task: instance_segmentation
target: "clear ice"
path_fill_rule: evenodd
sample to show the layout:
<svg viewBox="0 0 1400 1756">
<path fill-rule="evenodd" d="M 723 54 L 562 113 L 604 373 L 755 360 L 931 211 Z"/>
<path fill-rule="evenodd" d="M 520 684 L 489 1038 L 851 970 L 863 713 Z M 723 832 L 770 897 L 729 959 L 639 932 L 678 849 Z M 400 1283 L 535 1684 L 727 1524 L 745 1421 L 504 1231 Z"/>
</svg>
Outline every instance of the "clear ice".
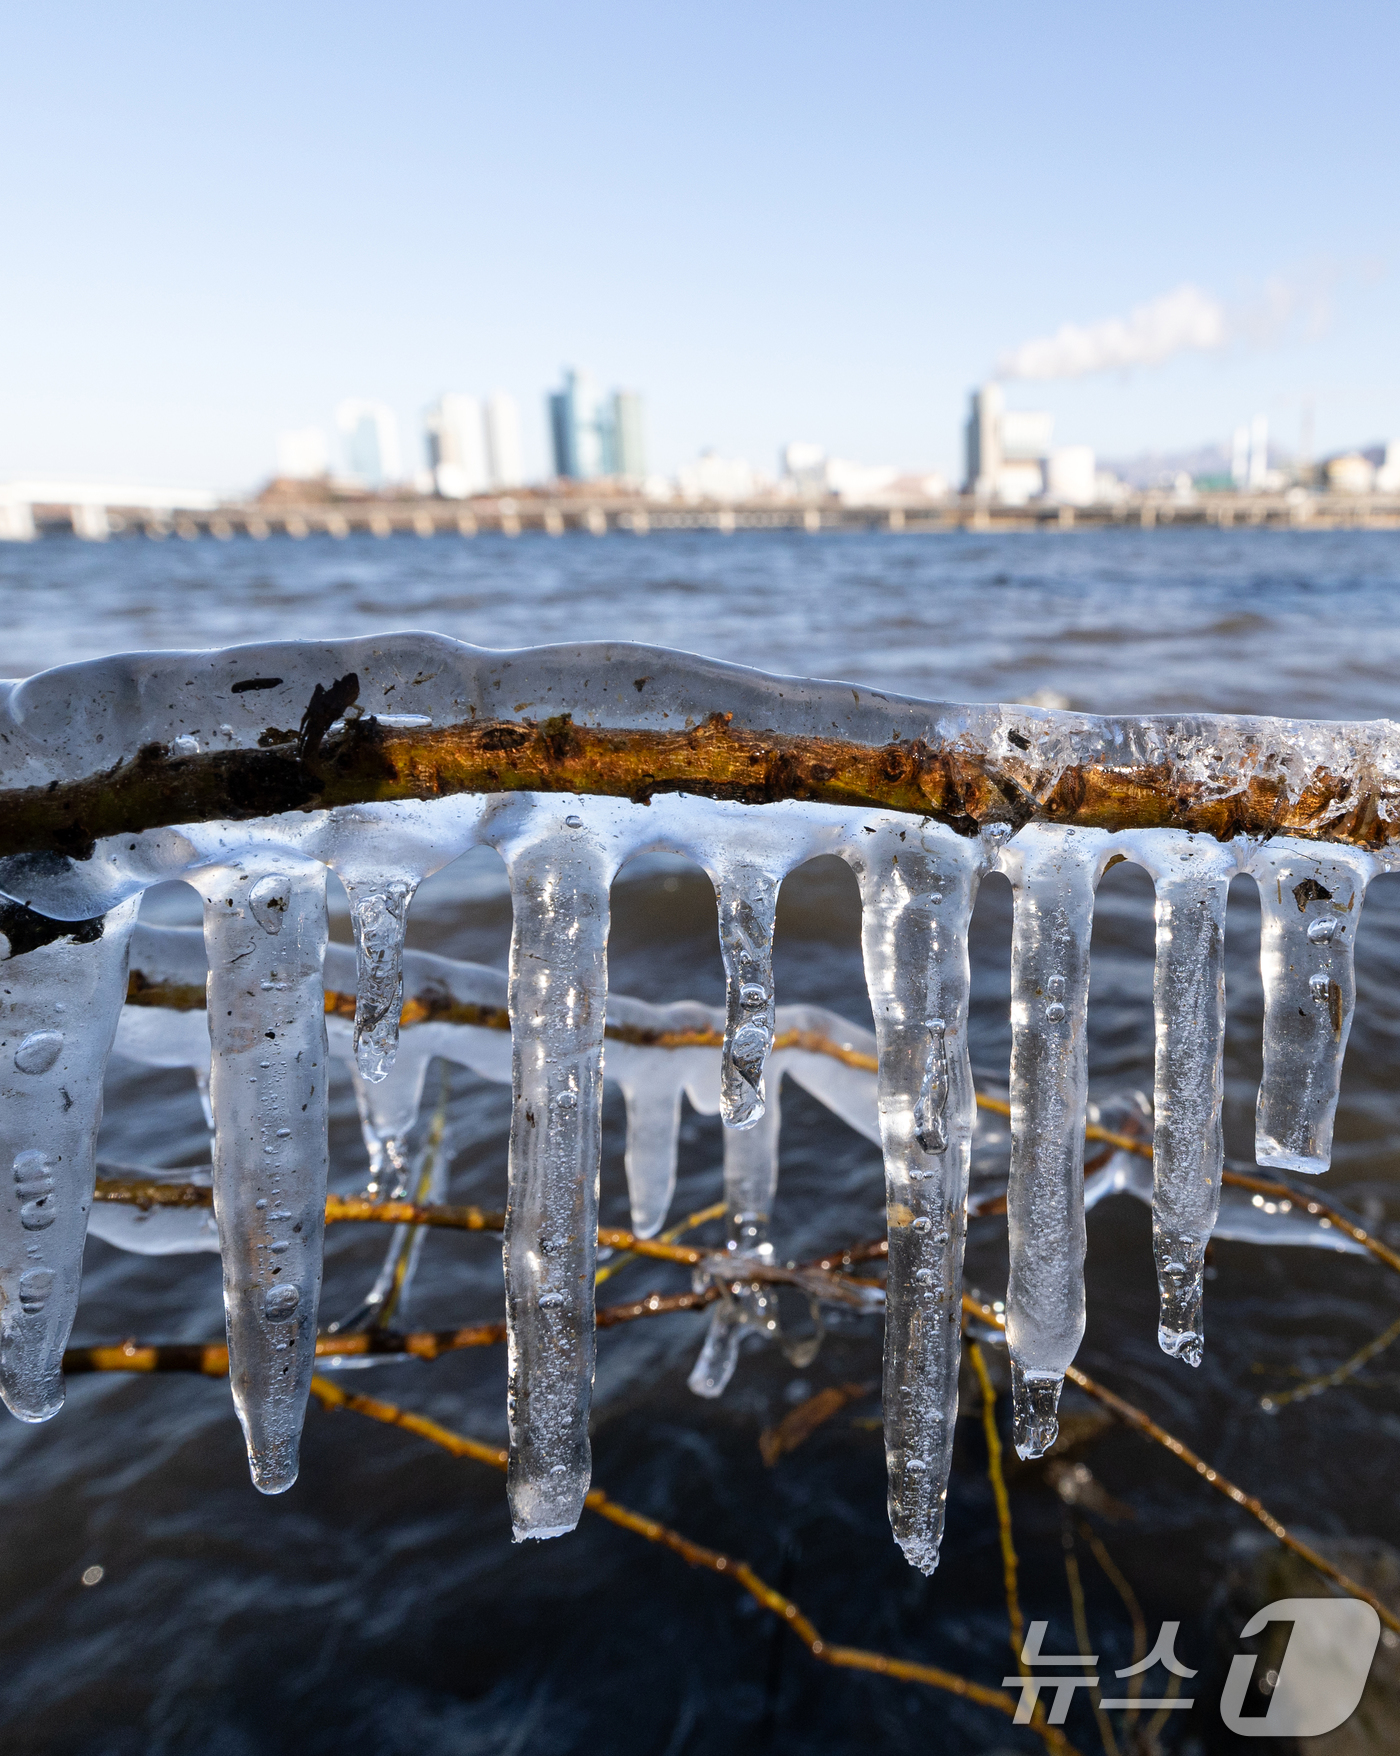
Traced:
<svg viewBox="0 0 1400 1756">
<path fill-rule="evenodd" d="M 1201 1265 L 1210 1234 L 1351 1246 L 1297 1209 L 1220 1191 L 1225 888 L 1236 871 L 1259 884 L 1266 1007 L 1256 1153 L 1262 1166 L 1309 1173 L 1326 1169 L 1354 992 L 1354 941 L 1366 885 L 1393 856 L 1284 834 L 1222 842 L 1176 830 L 1111 832 L 1042 822 L 943 825 L 917 812 L 763 799 L 785 756 L 736 776 L 727 802 L 659 791 L 646 803 L 554 793 L 455 794 L 327 808 L 320 803 L 336 752 L 388 725 L 496 725 L 503 753 L 542 721 L 560 748 L 585 724 L 717 738 L 733 730 L 849 740 L 879 749 L 894 776 L 911 750 L 990 752 L 1019 816 L 1052 814 L 1059 781 L 1082 764 L 1157 769 L 1190 798 L 1274 797 L 1315 833 L 1345 816 L 1385 847 L 1400 768 L 1394 727 L 1220 718 L 1109 719 L 1023 707 L 939 706 L 621 644 L 491 654 L 426 634 L 117 657 L 0 686 L 0 768 L 5 796 L 37 798 L 63 783 L 215 754 L 275 779 L 273 814 L 104 836 L 77 854 L 18 852 L 2 857 L 0 1011 L 0 1393 L 22 1419 L 46 1419 L 61 1404 L 61 1355 L 74 1315 L 107 1050 L 190 1069 L 207 1097 L 234 1392 L 257 1486 L 275 1492 L 292 1482 L 314 1351 L 325 1187 L 327 1055 L 354 1064 L 374 1195 L 442 1193 L 441 1168 L 407 1154 L 428 1060 L 439 1055 L 514 1086 L 506 1246 L 511 1512 L 517 1537 L 571 1529 L 588 1487 L 595 1239 L 603 1078 L 623 1088 L 633 1226 L 644 1237 L 663 1227 L 673 1195 L 681 1102 L 724 1119 L 727 1243 L 702 1268 L 722 1291 L 691 1383 L 712 1396 L 729 1380 L 743 1334 L 779 1335 L 770 1282 L 781 1080 L 791 1077 L 883 1150 L 889 1235 L 884 1397 L 891 1526 L 910 1561 L 927 1570 L 937 1562 L 956 1403 L 960 1283 L 975 1099 L 968 1056 L 968 921 L 982 875 L 998 866 L 1014 884 L 1008 1326 L 1017 1448 L 1036 1456 L 1055 1440 L 1058 1390 L 1083 1332 L 1084 1205 L 1111 1188 L 1146 1195 L 1146 1167 L 1120 1154 L 1084 1187 L 1085 1028 L 1095 884 L 1111 860 L 1136 861 L 1156 883 L 1154 1229 L 1163 1349 L 1196 1364 L 1203 1344 Z M 607 998 L 609 885 L 626 858 L 653 850 L 694 859 L 716 885 L 726 1007 Z M 784 876 L 818 853 L 845 858 L 859 881 L 874 1037 L 816 1006 L 780 1007 L 771 963 L 776 899 Z M 509 976 L 403 949 L 409 904 L 423 877 L 482 843 L 504 856 L 516 909 Z M 140 975 L 208 999 L 123 1007 L 128 939 L 145 888 L 185 879 L 205 898 L 204 937 L 138 926 Z M 128 1249 L 209 1249 L 208 1213 L 104 1208 L 93 1228 Z M 411 1278 L 415 1235 L 401 1228 L 356 1321 L 388 1312 Z M 509 1013 L 510 1033 L 428 1011 L 397 1050 L 404 992 Z M 345 883 L 356 948 L 325 947 L 326 870 Z M 355 996 L 355 1022 L 324 1006 L 324 985 Z M 446 771 L 409 777 L 429 796 L 450 786 Z"/>
<path fill-rule="evenodd" d="M 126 995 L 128 945 L 138 906 L 134 899 L 109 912 L 96 937 L 64 936 L 0 963 L 0 1325 L 0 1394 L 13 1415 L 35 1423 L 55 1416 L 63 1402 L 62 1357 L 76 1314 L 86 1231 L 95 1178 L 95 1143 L 102 1112 L 103 1073 Z"/>
<path fill-rule="evenodd" d="M 207 1016 L 211 1050 L 210 1100 L 214 1117 L 213 1188 L 222 1262 L 232 1390 L 255 1485 L 266 1494 L 283 1492 L 296 1481 L 300 1435 L 314 1368 L 327 1182 L 328 1055 L 322 970 L 327 936 L 324 865 L 260 853 L 255 862 L 203 870 L 195 881 L 203 899 L 208 969 Z"/>
<path fill-rule="evenodd" d="M 1012 1151 L 1007 1200 L 1010 1266 L 1006 1303 L 1007 1339 L 1011 1362 L 1014 1443 L 1021 1458 L 1040 1457 L 1053 1445 L 1058 1433 L 1057 1409 L 1064 1376 L 1078 1349 L 1085 1323 L 1084 1128 L 1087 1093 L 1087 1014 L 1090 944 L 1095 886 L 1112 850 L 1103 831 L 1031 824 L 1001 850 L 998 863 L 1013 883 L 1014 907 L 1011 971 L 1011 1071 Z"/>
</svg>

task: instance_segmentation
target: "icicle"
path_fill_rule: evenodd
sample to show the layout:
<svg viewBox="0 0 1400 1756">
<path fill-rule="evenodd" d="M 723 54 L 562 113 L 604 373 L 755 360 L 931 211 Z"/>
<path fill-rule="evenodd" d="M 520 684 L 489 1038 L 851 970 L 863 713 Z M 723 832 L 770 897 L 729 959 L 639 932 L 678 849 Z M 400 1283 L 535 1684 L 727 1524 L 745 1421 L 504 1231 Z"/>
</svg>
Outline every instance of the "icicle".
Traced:
<svg viewBox="0 0 1400 1756">
<path fill-rule="evenodd" d="M 1261 893 L 1261 968 L 1265 997 L 1263 1072 L 1256 1111 L 1256 1160 L 1262 1166 L 1316 1174 L 1328 1170 L 1342 1065 L 1355 1002 L 1354 943 L 1362 902 L 1378 862 L 1360 850 L 1280 838 L 1257 847 L 1248 865 Z"/>
<path fill-rule="evenodd" d="M 724 1294 L 713 1309 L 706 1338 L 688 1381 L 691 1392 L 706 1398 L 718 1398 L 727 1386 L 736 1367 L 740 1342 L 745 1329 L 773 1338 L 778 1334 L 777 1302 L 773 1287 L 744 1277 L 745 1261 L 771 1264 L 774 1250 L 767 1236 L 778 1178 L 780 1111 L 778 1076 L 764 1110 L 748 1128 L 724 1132 L 724 1189 L 727 1212 L 726 1251 L 707 1271 L 724 1282 Z"/>
<path fill-rule="evenodd" d="M 1011 1069 L 1012 1150 L 1008 1191 L 1009 1273 L 1006 1317 L 1012 1376 L 1014 1440 L 1021 1458 L 1042 1456 L 1058 1436 L 1057 1408 L 1064 1377 L 1085 1328 L 1083 1156 L 1087 1076 L 1086 1022 L 1094 888 L 1107 856 L 1108 837 L 1102 832 L 1030 824 L 1001 851 L 999 863 L 1012 882 L 1015 897 L 1011 979 L 1012 1060 Z"/>
<path fill-rule="evenodd" d="M 346 880 L 357 959 L 354 1052 L 360 1076 L 371 1083 L 385 1079 L 397 1053 L 403 997 L 402 966 L 408 907 L 416 888 L 416 879 L 403 877 L 380 881 L 369 887 Z"/>
<path fill-rule="evenodd" d="M 0 1171 L 0 1394 L 13 1414 L 32 1423 L 56 1415 L 63 1402 L 62 1360 L 78 1302 L 85 1235 L 95 1176 L 95 1142 L 102 1111 L 103 1072 L 127 989 L 127 947 L 140 900 L 132 899 L 107 914 L 95 939 L 67 935 L 12 957 L 2 932 L 3 976 L 0 987 Z"/>
<path fill-rule="evenodd" d="M 773 926 L 780 879 L 768 871 L 742 861 L 724 862 L 718 865 L 716 888 L 721 946 L 726 978 L 726 1016 L 721 1068 L 721 1115 L 726 1128 L 745 1129 L 754 1126 L 765 1112 L 764 1068 L 773 1042 L 775 1009 L 772 963 Z"/>
<path fill-rule="evenodd" d="M 862 832 L 844 854 L 859 877 L 863 904 L 862 943 L 878 1048 L 878 1102 L 885 1163 L 889 1248 L 884 1366 L 885 1443 L 891 1528 L 909 1562 L 929 1573 L 937 1566 L 955 1421 L 960 1348 L 961 1280 L 971 1136 L 977 1113 L 967 1045 L 969 973 L 966 932 L 989 850 L 937 824 L 885 819 L 872 836 Z"/>
<path fill-rule="evenodd" d="M 588 1421 L 595 1354 L 593 1302 L 601 1131 L 602 1062 L 606 1001 L 606 949 L 613 856 L 565 800 L 540 802 L 517 841 L 501 846 L 511 881 L 514 918 L 510 958 L 513 1082 L 509 1196 L 504 1244 L 508 1338 L 509 1494 L 515 1539 L 552 1537 L 571 1530 L 580 1516 L 591 1473 Z"/>
<path fill-rule="evenodd" d="M 684 1077 L 684 1068 L 670 1068 L 660 1059 L 675 1052 L 661 1049 L 650 1056 L 652 1063 L 641 1077 L 623 1077 L 618 1081 L 626 1103 L 627 1123 L 625 1163 L 633 1230 L 639 1237 L 650 1238 L 662 1228 L 674 1193 Z"/>
<path fill-rule="evenodd" d="M 425 1052 L 401 1052 L 382 1082 L 367 1084 L 356 1062 L 351 1062 L 351 1076 L 369 1162 L 366 1195 L 373 1200 L 408 1200 L 418 1203 L 441 1198 L 440 1179 L 432 1175 L 438 1159 L 435 1154 L 422 1155 L 416 1173 L 408 1158 L 407 1139 L 417 1117 L 429 1059 Z M 421 1235 L 422 1227 L 395 1226 L 391 1232 L 384 1259 L 369 1292 L 349 1314 L 327 1325 L 328 1333 L 346 1333 L 371 1322 L 376 1326 L 386 1325 L 407 1284 L 412 1265 L 406 1257 L 411 1241 Z"/>
<path fill-rule="evenodd" d="M 212 1106 L 215 1118 L 213 1182 L 221 1252 L 232 1387 L 255 1485 L 265 1493 L 282 1492 L 296 1480 L 299 1439 L 314 1365 L 327 1177 L 327 1054 L 322 967 L 326 940 L 325 867 L 268 852 L 255 865 L 207 869 L 193 879 L 204 900 Z"/>
<path fill-rule="evenodd" d="M 1229 880 L 1238 867 L 1235 851 L 1203 837 L 1152 830 L 1132 837 L 1131 848 L 1155 879 L 1156 946 L 1153 986 L 1155 1029 L 1153 1177 L 1153 1244 L 1160 1298 L 1158 1337 L 1162 1351 L 1198 1367 L 1203 1356 L 1203 1286 L 1205 1250 L 1218 1216 L 1223 1164 L 1223 1051 L 1225 1027 L 1224 936 Z"/>
</svg>

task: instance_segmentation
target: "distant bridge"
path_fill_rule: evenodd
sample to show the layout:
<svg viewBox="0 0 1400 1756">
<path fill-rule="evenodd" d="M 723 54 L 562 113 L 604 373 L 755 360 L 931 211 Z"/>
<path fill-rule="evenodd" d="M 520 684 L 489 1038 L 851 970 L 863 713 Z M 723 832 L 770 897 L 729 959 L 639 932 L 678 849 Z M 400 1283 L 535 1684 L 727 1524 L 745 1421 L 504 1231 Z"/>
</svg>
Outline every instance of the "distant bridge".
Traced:
<svg viewBox="0 0 1400 1756">
<path fill-rule="evenodd" d="M 1075 507 L 1036 502 L 1020 506 L 989 504 L 967 496 L 872 506 L 764 499 L 732 504 L 661 502 L 610 495 L 523 493 L 470 500 L 363 497 L 336 500 L 220 502 L 213 493 L 35 481 L 0 485 L 0 540 L 28 540 L 54 532 L 92 540 L 135 535 L 151 538 L 213 539 L 371 535 L 376 537 L 544 533 L 633 534 L 690 529 L 727 534 L 742 530 L 879 530 L 915 533 L 1060 530 L 1094 527 L 1236 526 L 1245 528 L 1400 529 L 1400 497 L 1304 492 L 1270 493 L 1207 492 L 1182 496 L 1169 491 L 1135 493 L 1110 504 Z"/>
</svg>

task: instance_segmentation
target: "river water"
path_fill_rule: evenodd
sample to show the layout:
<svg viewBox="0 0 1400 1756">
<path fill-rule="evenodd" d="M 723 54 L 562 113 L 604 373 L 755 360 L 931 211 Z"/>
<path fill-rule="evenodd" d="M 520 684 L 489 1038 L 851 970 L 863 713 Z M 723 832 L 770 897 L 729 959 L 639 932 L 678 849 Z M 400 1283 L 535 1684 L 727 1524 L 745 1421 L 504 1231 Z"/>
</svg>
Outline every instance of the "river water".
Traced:
<svg viewBox="0 0 1400 1756">
<path fill-rule="evenodd" d="M 0 1427 L 0 1747 L 22 1753 L 607 1753 L 1014 1750 L 1038 1745 L 998 1716 L 926 1688 L 821 1667 L 734 1586 L 593 1517 L 563 1541 L 513 1547 L 498 1475 L 351 1414 L 309 1414 L 299 1483 L 274 1501 L 251 1489 L 226 1385 L 192 1377 L 74 1379 L 63 1414 L 43 1428 Z M 1194 708 L 1361 719 L 1400 712 L 1400 542 L 1385 534 L 1161 531 L 1031 535 L 757 534 L 538 538 L 45 542 L 0 548 L 6 675 L 121 650 L 424 627 L 490 647 L 618 637 L 943 700 L 1032 700 L 1118 713 Z M 888 1535 L 877 1397 L 857 1399 L 772 1470 L 760 1461 L 758 1434 L 823 1386 L 879 1382 L 879 1318 L 842 1318 L 808 1367 L 750 1343 L 722 1400 L 702 1403 L 684 1385 L 705 1321 L 682 1313 L 603 1333 L 594 1421 L 594 1480 L 615 1498 L 749 1563 L 797 1601 L 828 1638 L 930 1662 L 995 1685 L 1010 1668 L 996 1528 L 979 1420 L 961 1420 L 942 1564 L 932 1581 L 907 1568 Z M 1196 1373 L 1158 1353 L 1148 1216 L 1126 1195 L 1091 1213 L 1086 1369 L 1144 1407 L 1283 1518 L 1324 1538 L 1400 1542 L 1392 1480 L 1400 1443 L 1400 1378 L 1385 1354 L 1345 1386 L 1267 1414 L 1259 1398 L 1335 1366 L 1397 1316 L 1400 1279 L 1369 1259 L 1270 1245 L 1217 1243 L 1207 1291 L 1207 1358 Z M 1162 1451 L 1115 1427 L 1079 1453 L 1106 1501 L 1094 1527 L 1155 1625 L 1180 1621 L 1179 1652 L 1201 1670 L 1196 1708 L 1168 1717 L 1163 1750 L 1233 1748 L 1216 1715 L 1222 1630 L 1260 1566 L 1255 1525 Z M 1400 880 L 1376 883 L 1359 933 L 1358 1002 L 1326 1191 L 1385 1235 L 1399 1226 L 1400 1130 L 1393 1071 L 1400 1034 Z M 713 895 L 698 870 L 653 859 L 619 877 L 609 958 L 612 988 L 653 1000 L 723 998 Z M 881 1233 L 883 1200 L 877 1151 L 788 1085 L 775 1236 L 779 1255 L 801 1258 Z M 1090 1091 L 1097 1101 L 1151 1088 L 1151 891 L 1145 875 L 1125 864 L 1105 877 L 1094 927 Z M 215 1257 L 137 1259 L 91 1240 L 76 1342 L 213 1339 L 223 1327 Z M 779 1002 L 816 1001 L 865 1022 L 854 880 L 836 862 L 813 862 L 784 887 L 775 957 Z M 100 1156 L 121 1164 L 195 1165 L 209 1152 L 191 1081 L 113 1060 Z M 385 1363 L 342 1381 L 499 1444 L 504 1434 L 504 1353 L 481 1348 L 426 1365 Z M 498 862 L 475 854 L 425 885 L 411 915 L 410 945 L 503 965 L 511 920 Z M 1232 893 L 1228 940 L 1227 1153 L 1248 1164 L 1260 1061 L 1257 905 L 1243 882 Z M 1010 1478 L 1025 1612 L 1051 1623 L 1045 1650 L 1075 1649 L 1061 1535 L 1079 1525 L 1037 1467 Z M 502 1206 L 509 1093 L 454 1068 L 428 1084 L 447 1121 L 455 1199 Z M 431 1236 L 408 1316 L 416 1328 L 497 1318 L 500 1252 L 487 1236 Z M 973 1064 L 989 1088 L 1006 1078 L 1010 889 L 991 879 L 973 921 Z M 384 1239 L 344 1226 L 331 1233 L 324 1314 L 350 1310 L 371 1280 Z M 1124 1605 L 1077 1535 L 1091 1635 L 1102 1665 L 1128 1663 L 1132 1632 Z M 675 1217 L 718 1197 L 719 1123 L 687 1112 Z M 365 1159 L 347 1079 L 333 1093 L 332 1177 L 345 1190 L 364 1182 Z M 966 1278 L 992 1298 L 1005 1286 L 1004 1221 L 974 1223 Z M 610 1092 L 605 1126 L 604 1219 L 624 1223 L 621 1102 Z M 637 1263 L 616 1273 L 599 1302 L 682 1287 L 681 1271 Z M 178 885 L 147 899 L 151 919 L 194 922 L 193 893 Z M 1099 1748 L 1094 1720 L 1078 1705 L 1066 1729 L 1081 1749 Z"/>
</svg>

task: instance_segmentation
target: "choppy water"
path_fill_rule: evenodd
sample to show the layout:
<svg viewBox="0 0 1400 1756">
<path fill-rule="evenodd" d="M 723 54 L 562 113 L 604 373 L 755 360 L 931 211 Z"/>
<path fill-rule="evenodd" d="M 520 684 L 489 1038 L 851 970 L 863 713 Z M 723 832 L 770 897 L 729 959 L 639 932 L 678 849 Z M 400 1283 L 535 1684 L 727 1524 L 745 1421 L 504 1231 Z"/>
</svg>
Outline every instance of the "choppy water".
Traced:
<svg viewBox="0 0 1400 1756">
<path fill-rule="evenodd" d="M 920 1688 L 821 1668 L 730 1585 L 591 1517 L 563 1542 L 512 1547 L 499 1476 L 348 1414 L 310 1413 L 299 1484 L 277 1501 L 251 1489 L 226 1386 L 193 1378 L 75 1380 L 63 1415 L 42 1429 L 0 1428 L 0 1746 L 15 1753 L 469 1753 L 993 1750 L 1037 1747 L 996 1717 Z M 619 636 L 944 699 L 1019 699 L 1047 690 L 1085 708 L 1142 712 L 1187 707 L 1359 718 L 1400 713 L 1400 542 L 1389 535 L 1154 531 L 1035 536 L 675 535 L 647 537 L 76 544 L 62 539 L 0 550 L 7 675 L 121 649 L 424 626 L 491 647 Z M 760 1463 L 756 1437 L 810 1389 L 879 1379 L 879 1320 L 838 1321 L 816 1363 L 798 1374 L 776 1350 L 747 1352 L 723 1401 L 701 1404 L 684 1387 L 704 1319 L 675 1315 L 603 1334 L 595 1418 L 595 1480 L 614 1496 L 750 1563 L 797 1600 L 828 1637 L 917 1657 L 996 1684 L 1008 1667 L 999 1557 L 978 1422 L 962 1421 L 943 1563 L 932 1582 L 909 1571 L 888 1536 L 876 1402 L 857 1403 L 771 1471 Z M 1384 1356 L 1349 1386 L 1267 1417 L 1258 1396 L 1337 1363 L 1396 1317 L 1400 1280 L 1367 1260 L 1222 1243 L 1208 1290 L 1206 1364 L 1196 1373 L 1159 1355 L 1147 1212 L 1123 1197 L 1091 1214 L 1086 1369 L 1140 1403 L 1293 1524 L 1400 1544 L 1392 1482 L 1400 1449 L 1400 1377 Z M 1182 1621 L 1181 1651 L 1208 1676 L 1234 1540 L 1254 1526 L 1160 1451 L 1113 1429 L 1086 1454 L 1092 1471 L 1132 1516 L 1098 1526 L 1148 1618 Z M 1385 1231 L 1396 1209 L 1400 1138 L 1393 1069 L 1400 1043 L 1400 880 L 1375 885 L 1360 932 L 1357 1008 L 1327 1189 Z M 619 880 L 610 957 L 612 986 L 654 1000 L 722 997 L 712 893 L 699 873 L 655 862 Z M 789 1085 L 776 1235 L 779 1253 L 802 1257 L 883 1229 L 879 1155 Z M 1149 881 L 1125 865 L 1105 878 L 1095 927 L 1090 1066 L 1095 1096 L 1151 1087 L 1151 927 Z M 91 1242 L 77 1341 L 206 1339 L 221 1332 L 216 1259 L 136 1259 Z M 854 880 L 824 861 L 788 881 L 778 922 L 777 993 L 865 1017 Z M 113 1061 L 101 1153 L 122 1163 L 195 1163 L 208 1152 L 190 1083 Z M 426 1365 L 380 1365 L 350 1382 L 488 1439 L 503 1437 L 504 1355 L 480 1349 Z M 433 879 L 414 906 L 410 944 L 503 963 L 510 917 L 493 857 Z M 1230 917 L 1227 1151 L 1250 1158 L 1261 1010 L 1252 887 L 1237 885 Z M 1030 1468 L 1012 1480 L 1026 1612 L 1052 1621 L 1048 1649 L 1073 1650 L 1058 1501 Z M 488 1238 L 430 1237 L 410 1320 L 423 1328 L 500 1314 L 499 1250 Z M 509 1094 L 454 1068 L 447 1091 L 457 1199 L 502 1205 Z M 974 922 L 973 1064 L 994 1082 L 1008 1062 L 1009 888 L 990 880 Z M 352 1308 L 371 1277 L 382 1240 L 349 1226 L 332 1231 L 324 1312 Z M 709 1204 L 718 1194 L 719 1123 L 687 1116 L 676 1214 Z M 1131 1636 L 1123 1606 L 1085 1558 L 1089 1622 L 1104 1663 L 1126 1664 Z M 364 1157 L 347 1082 L 333 1110 L 333 1178 L 344 1188 L 363 1180 Z M 994 1296 L 1005 1282 L 1004 1232 L 992 1219 L 974 1226 L 967 1279 Z M 622 1220 L 621 1105 L 608 1099 L 604 1217 Z M 1206 1696 L 1162 1734 L 1171 1750 L 1224 1737 Z M 609 1281 L 609 1299 L 682 1285 L 679 1273 L 640 1264 Z M 150 901 L 160 919 L 196 919 L 182 886 Z M 1093 1721 L 1079 1708 L 1067 1729 L 1082 1749 L 1098 1746 Z"/>
</svg>

